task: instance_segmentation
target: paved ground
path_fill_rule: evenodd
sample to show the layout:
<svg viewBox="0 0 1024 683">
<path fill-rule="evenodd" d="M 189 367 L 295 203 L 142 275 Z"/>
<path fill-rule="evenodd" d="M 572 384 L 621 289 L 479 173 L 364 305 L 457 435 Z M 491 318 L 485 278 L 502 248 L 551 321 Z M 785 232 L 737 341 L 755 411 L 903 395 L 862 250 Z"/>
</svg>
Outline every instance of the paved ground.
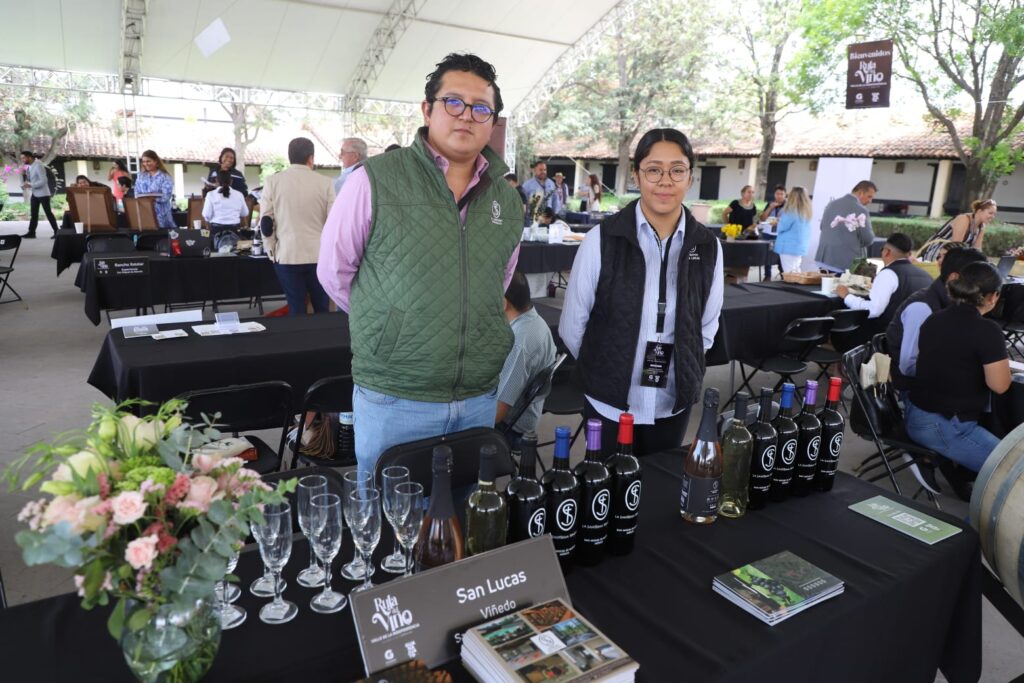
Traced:
<svg viewBox="0 0 1024 683">
<path fill-rule="evenodd" d="M 48 228 L 40 228 L 41 239 L 24 241 L 12 281 L 26 302 L 0 305 L 0 467 L 5 466 L 34 443 L 66 430 L 83 427 L 88 421 L 90 404 L 107 400 L 85 381 L 107 330 L 106 323 L 95 328 L 83 314 L 83 296 L 73 285 L 77 265 L 56 278 Z M 0 563 L 10 602 L 15 604 L 72 590 L 68 572 L 48 567 L 25 568 L 13 539 L 18 526 L 14 519 L 27 497 L 4 491 L 0 496 Z M 1004 683 L 1024 673 L 1024 641 L 986 601 L 983 608 L 984 668 L 982 680 L 989 683 Z M 871 452 L 868 443 L 850 435 L 845 441 L 841 467 L 847 471 Z M 724 396 L 729 394 L 729 373 L 727 367 L 716 367 L 707 372 L 706 385 L 718 387 Z M 967 517 L 967 504 L 944 495 L 940 500 L 943 509 L 963 518 Z M 0 234 L 19 234 L 25 232 L 26 223 L 0 223 Z M 552 434 L 557 420 L 545 415 L 538 430 L 543 436 Z M 907 472 L 898 477 L 904 492 L 918 489 Z M 583 439 L 578 440 L 573 459 L 582 457 Z M 697 426 L 697 417 L 692 418 L 687 438 L 692 438 Z M 576 424 L 575 419 L 559 418 L 556 423 Z M 559 306 L 560 300 L 544 300 Z"/>
</svg>

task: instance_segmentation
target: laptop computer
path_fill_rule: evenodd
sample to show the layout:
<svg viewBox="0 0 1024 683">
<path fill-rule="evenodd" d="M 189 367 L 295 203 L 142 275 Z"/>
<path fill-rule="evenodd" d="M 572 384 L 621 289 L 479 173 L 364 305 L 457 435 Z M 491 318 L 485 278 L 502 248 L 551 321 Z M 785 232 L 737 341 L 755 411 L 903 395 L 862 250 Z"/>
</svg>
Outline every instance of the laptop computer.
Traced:
<svg viewBox="0 0 1024 683">
<path fill-rule="evenodd" d="M 1010 273 L 1017 259 L 1015 256 L 1002 256 L 997 266 L 997 270 L 1005 281 L 1010 275 Z"/>
<path fill-rule="evenodd" d="M 209 256 L 211 252 L 211 237 L 203 235 L 201 230 L 189 229 L 168 229 L 168 236 L 170 249 L 169 253 L 170 257 L 202 257 Z"/>
</svg>

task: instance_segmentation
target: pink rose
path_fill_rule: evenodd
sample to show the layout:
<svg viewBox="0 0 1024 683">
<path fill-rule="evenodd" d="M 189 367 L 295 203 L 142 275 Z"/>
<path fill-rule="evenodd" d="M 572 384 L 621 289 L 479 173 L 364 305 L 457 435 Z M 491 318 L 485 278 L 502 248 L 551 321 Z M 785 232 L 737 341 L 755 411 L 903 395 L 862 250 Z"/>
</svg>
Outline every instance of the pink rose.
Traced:
<svg viewBox="0 0 1024 683">
<path fill-rule="evenodd" d="M 151 568 L 153 560 L 157 557 L 157 548 L 158 538 L 155 534 L 135 539 L 128 544 L 125 553 L 125 559 L 130 565 L 134 569 L 138 570 L 143 569 L 147 570 Z"/>
<path fill-rule="evenodd" d="M 207 474 L 216 467 L 217 467 L 222 459 L 219 455 L 207 453 L 197 453 L 193 456 L 192 465 L 202 474 Z"/>
<path fill-rule="evenodd" d="M 199 476 L 192 479 L 190 487 L 186 496 L 178 505 L 179 508 L 190 508 L 203 513 L 207 512 L 212 501 L 217 498 L 223 497 L 223 493 L 218 493 L 218 486 L 217 481 L 210 477 L 206 476 Z"/>
<path fill-rule="evenodd" d="M 146 504 L 142 493 L 135 491 L 126 491 L 111 499 L 111 502 L 114 522 L 122 526 L 133 523 L 140 519 L 143 515 L 146 509 Z"/>
<path fill-rule="evenodd" d="M 57 496 L 50 502 L 42 516 L 42 522 L 43 526 L 52 526 L 64 521 L 68 522 L 73 526 L 77 525 L 78 515 L 78 511 L 75 506 L 78 498 L 74 496 Z"/>
</svg>

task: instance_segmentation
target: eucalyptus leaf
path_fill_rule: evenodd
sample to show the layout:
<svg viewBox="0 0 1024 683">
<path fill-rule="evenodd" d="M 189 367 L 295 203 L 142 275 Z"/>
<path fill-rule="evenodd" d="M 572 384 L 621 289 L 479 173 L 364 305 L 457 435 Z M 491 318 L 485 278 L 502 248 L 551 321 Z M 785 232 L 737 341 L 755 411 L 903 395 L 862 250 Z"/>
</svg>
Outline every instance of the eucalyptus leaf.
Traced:
<svg viewBox="0 0 1024 683">
<path fill-rule="evenodd" d="M 107 628 L 111 636 L 118 640 L 121 638 L 124 628 L 127 600 L 123 597 L 119 598 L 107 621 Z"/>
</svg>

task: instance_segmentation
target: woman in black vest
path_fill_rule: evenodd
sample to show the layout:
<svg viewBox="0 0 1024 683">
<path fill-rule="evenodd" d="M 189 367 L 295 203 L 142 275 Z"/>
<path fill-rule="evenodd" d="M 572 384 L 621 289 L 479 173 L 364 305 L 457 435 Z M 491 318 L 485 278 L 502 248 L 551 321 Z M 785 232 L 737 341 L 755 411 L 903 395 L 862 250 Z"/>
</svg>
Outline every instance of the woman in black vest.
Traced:
<svg viewBox="0 0 1024 683">
<path fill-rule="evenodd" d="M 247 184 L 244 175 L 236 167 L 237 156 L 233 148 L 223 148 L 219 156 L 217 167 L 212 169 L 207 177 L 203 191 L 204 196 L 210 192 L 218 189 L 219 185 L 218 179 L 218 175 L 222 170 L 231 174 L 231 187 L 239 192 L 243 197 L 247 196 L 248 192 Z"/>
<path fill-rule="evenodd" d="M 681 204 L 692 183 L 695 155 L 685 135 L 674 129 L 655 129 L 645 133 L 638 143 L 633 164 L 634 179 L 642 196 L 587 233 L 574 262 L 559 328 L 560 337 L 577 360 L 586 396 L 585 417 L 601 419 L 604 429 L 602 445 L 607 453 L 615 450 L 618 416 L 627 410 L 635 416 L 634 454 L 645 455 L 681 445 L 691 405 L 698 400 L 704 376 L 704 353 L 712 344 L 717 328 L 723 293 L 723 265 L 720 241 Z"/>
</svg>

